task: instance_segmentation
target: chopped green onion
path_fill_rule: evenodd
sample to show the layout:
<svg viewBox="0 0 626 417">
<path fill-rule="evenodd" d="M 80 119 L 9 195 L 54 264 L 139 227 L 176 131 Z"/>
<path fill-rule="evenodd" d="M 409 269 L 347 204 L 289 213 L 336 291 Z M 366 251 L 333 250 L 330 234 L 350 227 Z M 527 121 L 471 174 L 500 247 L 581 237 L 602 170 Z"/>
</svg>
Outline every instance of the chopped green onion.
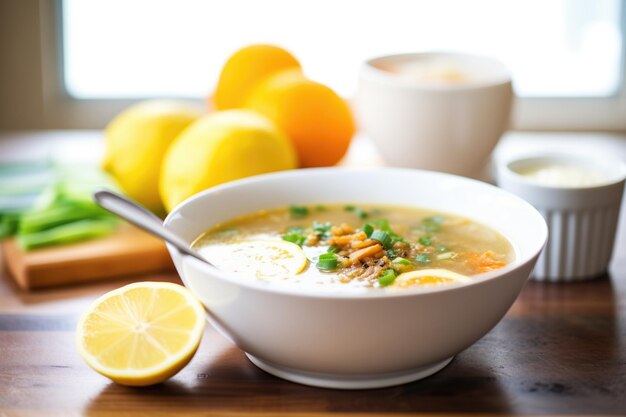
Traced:
<svg viewBox="0 0 626 417">
<path fill-rule="evenodd" d="M 329 246 L 327 250 L 327 253 L 336 254 L 334 253 L 338 252 L 338 248 L 331 246 Z"/>
<path fill-rule="evenodd" d="M 449 249 L 446 245 L 440 244 L 442 245 L 438 245 L 435 247 L 438 252 L 445 252 L 449 251 Z"/>
<path fill-rule="evenodd" d="M 456 253 L 454 252 L 445 252 L 447 253 L 442 253 L 437 255 L 437 260 L 445 260 L 454 258 L 456 255 Z"/>
<path fill-rule="evenodd" d="M 392 262 L 392 264 L 399 265 L 411 265 L 411 262 L 407 259 L 400 257 L 396 257 Z"/>
<path fill-rule="evenodd" d="M 389 228 L 388 220 L 384 219 L 375 219 L 377 220 L 372 220 L 369 222 L 372 226 L 377 227 L 384 231 L 389 230 L 390 226 Z"/>
<path fill-rule="evenodd" d="M 290 233 L 304 234 L 305 232 L 305 228 L 301 226 L 290 226 L 289 228 L 288 226 L 287 232 Z"/>
<path fill-rule="evenodd" d="M 282 236 L 283 241 L 284 240 L 298 245 L 298 246 L 302 246 L 306 241 L 306 236 L 296 233 L 289 233 Z"/>
<path fill-rule="evenodd" d="M 418 239 L 418 241 L 421 245 L 426 246 L 431 246 L 432 244 L 432 237 L 427 235 L 428 236 L 423 236 Z"/>
<path fill-rule="evenodd" d="M 292 218 L 303 218 L 308 216 L 309 212 L 308 208 L 303 206 L 291 205 L 289 208 L 290 213 Z"/>
<path fill-rule="evenodd" d="M 393 243 L 393 239 L 390 237 L 388 233 L 382 230 L 374 230 L 370 237 L 372 239 L 377 241 L 381 243 L 384 248 L 390 248 Z"/>
<path fill-rule="evenodd" d="M 317 262 L 316 266 L 319 270 L 326 271 L 331 271 L 337 269 L 338 265 L 338 259 L 336 254 L 332 253 L 325 253 L 320 255 Z"/>
<path fill-rule="evenodd" d="M 368 217 L 368 215 L 367 211 L 362 208 L 350 205 L 344 207 L 344 210 L 351 212 L 353 212 L 362 220 Z"/>
<path fill-rule="evenodd" d="M 391 259 L 397 257 L 397 251 L 391 248 L 390 249 L 386 249 L 387 253 L 387 257 Z"/>
<path fill-rule="evenodd" d="M 386 269 L 388 270 L 383 271 L 379 277 L 378 278 L 378 282 L 381 287 L 383 287 L 387 286 L 391 284 L 395 281 L 396 277 L 396 275 L 395 271 L 391 269 Z"/>
<path fill-rule="evenodd" d="M 362 230 L 366 235 L 369 239 L 370 238 L 374 230 L 373 226 L 369 224 L 365 224 L 362 228 Z"/>
<path fill-rule="evenodd" d="M 322 237 L 327 238 L 330 236 L 330 231 L 332 227 L 332 223 L 322 223 L 314 222 L 312 227 L 313 231 Z"/>
<path fill-rule="evenodd" d="M 416 255 L 415 259 L 417 262 L 424 263 L 430 263 L 431 261 L 430 257 L 426 254 L 425 253 L 421 253 L 417 255 Z"/>
<path fill-rule="evenodd" d="M 48 207 L 26 212 L 21 216 L 18 229 L 18 233 L 32 233 L 42 231 L 56 226 L 90 218 L 94 218 L 111 217 L 108 213 L 101 208 L 90 202 L 86 203 L 71 201 L 60 201 L 53 205 Z"/>
</svg>

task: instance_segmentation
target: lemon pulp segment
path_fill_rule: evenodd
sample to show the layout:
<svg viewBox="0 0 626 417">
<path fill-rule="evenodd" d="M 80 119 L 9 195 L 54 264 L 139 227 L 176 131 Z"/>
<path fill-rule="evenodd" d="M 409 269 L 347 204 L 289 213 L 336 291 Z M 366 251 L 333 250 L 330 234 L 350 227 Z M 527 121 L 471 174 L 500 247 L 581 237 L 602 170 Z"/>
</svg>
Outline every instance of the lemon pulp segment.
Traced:
<svg viewBox="0 0 626 417">
<path fill-rule="evenodd" d="M 220 269 L 228 272 L 250 276 L 262 279 L 281 278 L 289 277 L 297 274 L 306 268 L 308 261 L 307 257 L 299 246 L 293 243 L 281 240 L 271 240 L 245 240 L 219 245 L 208 246 L 200 250 L 201 254 L 210 262 Z"/>
</svg>

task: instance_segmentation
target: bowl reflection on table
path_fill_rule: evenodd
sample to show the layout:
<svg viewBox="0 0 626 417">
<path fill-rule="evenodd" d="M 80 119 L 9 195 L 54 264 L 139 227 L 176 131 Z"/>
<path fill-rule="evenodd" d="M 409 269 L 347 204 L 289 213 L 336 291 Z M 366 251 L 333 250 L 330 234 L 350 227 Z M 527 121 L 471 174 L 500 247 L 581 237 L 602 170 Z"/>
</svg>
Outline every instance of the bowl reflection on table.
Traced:
<svg viewBox="0 0 626 417">
<path fill-rule="evenodd" d="M 526 281 L 547 238 L 546 225 L 539 213 L 523 200 L 495 187 L 476 181 L 441 173 L 403 169 L 378 169 L 368 170 L 328 168 L 281 172 L 237 181 L 205 191 L 187 200 L 173 210 L 165 221 L 165 225 L 190 242 L 213 225 L 255 211 L 297 204 L 361 203 L 412 206 L 452 213 L 477 221 L 498 231 L 510 240 L 516 254 L 516 260 L 504 268 L 477 276 L 470 283 L 448 286 L 409 289 L 393 292 L 374 289 L 350 292 L 307 291 L 229 275 L 169 247 L 175 265 L 184 282 L 200 299 L 208 310 L 209 321 L 246 353 L 256 365 L 275 375 L 297 382 L 324 387 L 353 389 L 389 386 L 420 379 L 441 369 L 458 353 L 486 334 L 505 315 Z"/>
</svg>

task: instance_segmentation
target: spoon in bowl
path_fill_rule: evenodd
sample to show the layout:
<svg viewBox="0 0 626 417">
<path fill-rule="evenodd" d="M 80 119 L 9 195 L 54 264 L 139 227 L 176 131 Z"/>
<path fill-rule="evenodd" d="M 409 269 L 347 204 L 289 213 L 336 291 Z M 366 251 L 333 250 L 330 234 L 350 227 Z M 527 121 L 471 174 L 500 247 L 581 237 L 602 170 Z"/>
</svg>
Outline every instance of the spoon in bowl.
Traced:
<svg viewBox="0 0 626 417">
<path fill-rule="evenodd" d="M 124 219 L 149 233 L 158 237 L 171 244 L 184 254 L 191 256 L 206 263 L 211 264 L 197 252 L 189 247 L 188 243 L 178 235 L 163 226 L 162 220 L 151 212 L 133 201 L 117 193 L 107 190 L 99 190 L 94 192 L 93 196 L 94 202 L 104 209 Z"/>
</svg>

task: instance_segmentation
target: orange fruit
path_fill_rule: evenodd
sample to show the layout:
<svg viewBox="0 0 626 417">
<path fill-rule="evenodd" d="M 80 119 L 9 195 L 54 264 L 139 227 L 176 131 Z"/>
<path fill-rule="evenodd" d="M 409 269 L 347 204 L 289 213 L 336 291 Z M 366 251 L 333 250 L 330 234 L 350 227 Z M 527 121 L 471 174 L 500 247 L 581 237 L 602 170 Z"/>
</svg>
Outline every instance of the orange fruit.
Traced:
<svg viewBox="0 0 626 417">
<path fill-rule="evenodd" d="M 242 107 L 248 95 L 256 85 L 274 73 L 287 69 L 300 69 L 300 64 L 289 52 L 279 47 L 270 45 L 252 45 L 241 49 L 231 56 L 224 66 L 220 75 L 213 100 L 217 110 L 229 109 Z"/>
<path fill-rule="evenodd" d="M 346 152 L 355 131 L 355 127 L 352 115 L 346 102 L 328 87 L 308 79 L 298 70 L 286 70 L 272 75 L 254 89 L 246 103 L 246 107 L 264 115 L 274 122 L 293 142 L 299 155 L 300 167 L 311 167 L 331 166 L 337 163 Z"/>
</svg>

